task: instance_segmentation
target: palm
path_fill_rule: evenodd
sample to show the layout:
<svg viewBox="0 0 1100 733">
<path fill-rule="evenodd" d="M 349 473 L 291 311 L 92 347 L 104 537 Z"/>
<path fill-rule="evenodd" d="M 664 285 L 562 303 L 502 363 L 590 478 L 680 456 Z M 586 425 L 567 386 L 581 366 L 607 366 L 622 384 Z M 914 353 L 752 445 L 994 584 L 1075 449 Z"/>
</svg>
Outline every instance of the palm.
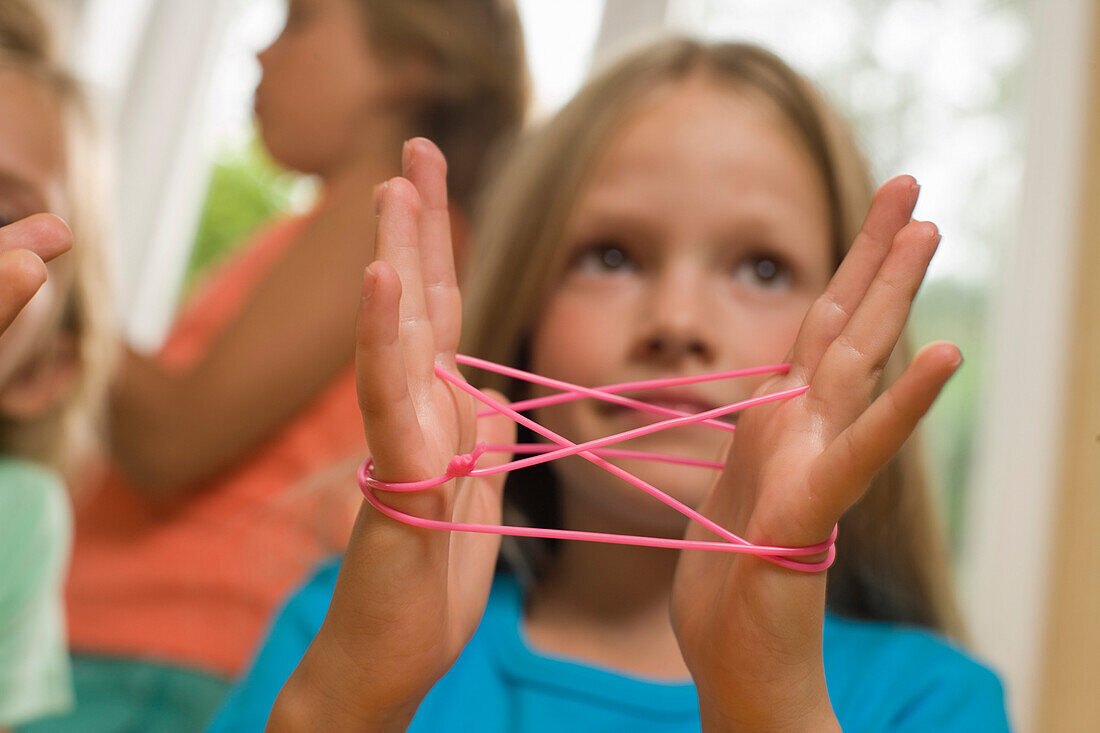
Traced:
<svg viewBox="0 0 1100 733">
<path fill-rule="evenodd" d="M 738 502 L 741 511 L 752 508 L 739 524 L 739 529 L 744 530 L 750 525 L 767 537 L 768 544 L 798 545 L 820 541 L 819 524 L 810 514 L 815 507 L 808 494 L 813 492 L 806 477 L 812 475 L 814 462 L 822 454 L 824 438 L 813 426 L 821 426 L 829 418 L 814 409 L 813 400 L 804 394 L 779 403 L 770 403 L 748 411 L 739 420 L 737 439 L 732 446 L 720 488 L 710 494 L 704 511 L 722 510 L 722 497 L 728 497 L 736 488 L 743 501 Z M 763 394 L 787 388 L 782 379 L 772 379 L 759 390 Z M 819 539 L 803 542 L 796 538 L 813 535 Z M 748 472 L 752 472 L 752 480 L 748 480 Z"/>
<path fill-rule="evenodd" d="M 923 350 L 904 373 L 884 394 L 874 399 L 878 378 L 902 331 L 911 304 L 939 239 L 932 225 L 909 221 L 915 197 L 910 194 L 910 179 L 895 179 L 881 189 L 857 239 L 826 291 L 809 310 L 790 355 L 791 373 L 771 379 L 760 392 L 807 385 L 809 390 L 796 398 L 749 409 L 741 416 L 725 468 L 700 511 L 753 543 L 797 547 L 822 543 L 843 514 L 865 491 L 874 473 L 899 449 L 959 362 L 956 348 L 943 344 Z M 824 608 L 825 573 L 798 573 L 749 556 L 720 553 L 684 552 L 679 560 L 672 607 L 673 620 L 684 656 L 702 694 L 722 695 L 736 689 L 811 671 L 821 677 L 821 625 Z M 691 526 L 688 537 L 711 539 L 702 528 Z"/>
</svg>

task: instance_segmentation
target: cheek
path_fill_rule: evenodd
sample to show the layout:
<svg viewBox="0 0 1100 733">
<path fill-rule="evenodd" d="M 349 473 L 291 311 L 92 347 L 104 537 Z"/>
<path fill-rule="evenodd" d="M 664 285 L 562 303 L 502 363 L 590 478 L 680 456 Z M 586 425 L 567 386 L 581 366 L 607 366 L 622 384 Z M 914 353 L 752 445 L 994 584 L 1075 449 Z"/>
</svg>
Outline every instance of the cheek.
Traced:
<svg viewBox="0 0 1100 733">
<path fill-rule="evenodd" d="M 260 129 L 264 142 L 272 156 L 285 166 L 308 173 L 323 173 L 325 168 L 345 150 L 351 141 L 351 133 L 355 128 L 346 101 L 308 84 L 297 91 L 290 85 L 280 99 L 265 97 L 262 111 L 259 117 Z"/>
<path fill-rule="evenodd" d="M 812 296 L 800 293 L 768 303 L 754 302 L 727 302 L 722 327 L 728 333 L 737 334 L 737 338 L 724 340 L 728 348 L 732 350 L 730 361 L 739 366 L 755 366 L 781 362 L 787 357 L 793 345 L 807 311 L 813 300 Z"/>
<path fill-rule="evenodd" d="M 310 172 L 313 164 L 324 163 L 347 146 L 361 123 L 366 100 L 373 92 L 371 72 L 361 58 L 354 58 L 345 48 L 320 46 L 308 38 L 280 49 L 265 66 L 258 109 L 261 131 L 272 154 L 286 165 Z"/>
<path fill-rule="evenodd" d="M 593 387 L 612 367 L 621 329 L 616 329 L 616 315 L 608 310 L 595 307 L 587 298 L 564 295 L 554 298 L 540 319 L 534 333 L 531 349 L 531 368 L 539 374 Z"/>
<path fill-rule="evenodd" d="M 585 386 L 597 386 L 616 381 L 622 375 L 623 331 L 617 320 L 615 309 L 597 307 L 589 298 L 572 295 L 559 295 L 553 299 L 537 323 L 531 343 L 530 370 L 540 375 Z M 591 400 L 577 400 L 537 410 L 534 418 L 551 429 L 573 439 L 589 433 L 592 407 Z M 549 388 L 533 387 L 533 394 L 537 396 L 557 392 Z"/>
</svg>

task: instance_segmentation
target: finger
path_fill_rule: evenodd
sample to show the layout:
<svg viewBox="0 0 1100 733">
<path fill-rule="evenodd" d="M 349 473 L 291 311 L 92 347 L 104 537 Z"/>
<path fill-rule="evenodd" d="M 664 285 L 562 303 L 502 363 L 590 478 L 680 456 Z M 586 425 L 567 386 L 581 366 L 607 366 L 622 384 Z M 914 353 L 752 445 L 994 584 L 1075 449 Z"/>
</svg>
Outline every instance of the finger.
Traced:
<svg viewBox="0 0 1100 733">
<path fill-rule="evenodd" d="M 72 244 L 72 234 L 66 223 L 55 215 L 42 213 L 34 215 L 20 220 L 0 229 L 0 252 L 22 249 L 33 251 L 43 261 L 47 261 L 69 250 Z"/>
<path fill-rule="evenodd" d="M 0 251 L 0 335 L 8 328 L 22 310 L 46 281 L 47 277 L 47 269 L 41 258 L 33 252 L 23 249 Z"/>
<path fill-rule="evenodd" d="M 872 396 L 879 378 L 904 327 L 912 304 L 940 240 L 936 226 L 927 222 L 914 222 L 907 225 L 897 235 L 890 252 L 858 307 L 839 336 L 829 345 L 810 384 L 810 397 L 828 407 L 838 433 L 862 412 Z"/>
<path fill-rule="evenodd" d="M 811 473 L 811 483 L 825 500 L 829 516 L 838 519 L 863 493 L 873 477 L 901 448 L 933 403 L 945 384 L 962 363 L 961 353 L 952 343 L 940 342 L 924 347 L 893 385 L 877 398 L 861 416 L 833 440 L 817 460 Z"/>
<path fill-rule="evenodd" d="M 364 431 L 375 465 L 375 475 L 381 480 L 400 481 L 418 480 L 431 477 L 431 467 L 421 465 L 418 459 L 424 455 L 422 431 L 409 390 L 404 353 L 401 343 L 399 320 L 402 285 L 395 270 L 386 262 L 377 261 L 364 271 L 363 295 L 360 306 L 356 330 L 356 371 L 358 399 L 363 418 Z"/>
<path fill-rule="evenodd" d="M 376 257 L 390 265 L 396 272 L 401 282 L 399 314 L 400 343 L 405 353 L 405 361 L 409 376 L 409 386 L 414 392 L 414 396 L 430 388 L 434 375 L 434 352 L 432 331 L 426 308 L 421 273 L 418 220 L 421 206 L 419 196 L 414 186 L 405 178 L 394 178 L 386 183 L 383 190 L 376 242 Z"/>
<path fill-rule="evenodd" d="M 414 184 L 420 196 L 421 208 L 419 221 L 421 262 L 426 306 L 435 341 L 436 358 L 449 367 L 453 365 L 461 331 L 461 299 L 457 283 L 452 242 L 446 180 L 447 167 L 444 156 L 434 144 L 425 138 L 415 138 L 406 142 L 403 152 L 403 174 Z"/>
<path fill-rule="evenodd" d="M 856 238 L 824 292 L 811 306 L 801 328 L 791 355 L 792 372 L 804 384 L 811 380 L 819 362 L 829 345 L 839 335 L 858 306 L 890 250 L 894 237 L 909 222 L 919 194 L 919 186 L 912 176 L 897 176 L 881 186 L 874 196 L 871 207 Z"/>
</svg>

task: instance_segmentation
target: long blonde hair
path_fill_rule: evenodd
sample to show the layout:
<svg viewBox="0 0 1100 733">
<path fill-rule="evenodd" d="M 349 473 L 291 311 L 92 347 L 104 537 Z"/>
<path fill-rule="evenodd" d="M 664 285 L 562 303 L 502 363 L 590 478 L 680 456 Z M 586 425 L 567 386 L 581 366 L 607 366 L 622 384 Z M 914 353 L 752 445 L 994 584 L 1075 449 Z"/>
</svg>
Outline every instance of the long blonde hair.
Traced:
<svg viewBox="0 0 1100 733">
<path fill-rule="evenodd" d="M 22 0 L 1 0 L 0 5 L 0 66 L 28 76 L 55 97 L 59 104 L 65 137 L 62 143 L 65 157 L 64 190 L 68 211 L 64 212 L 73 234 L 74 247 L 58 272 L 58 290 L 64 294 L 40 343 L 53 347 L 62 336 L 73 338 L 80 378 L 72 391 L 53 410 L 29 422 L 0 418 L 0 453 L 15 454 L 65 469 L 69 468 L 77 442 L 101 415 L 102 401 L 115 356 L 105 226 L 106 165 L 92 108 L 80 85 L 64 68 L 58 59 L 51 26 L 40 5 Z"/>
<path fill-rule="evenodd" d="M 646 97 L 699 73 L 718 86 L 735 91 L 754 90 L 777 106 L 803 142 L 826 186 L 836 266 L 849 248 L 870 205 L 873 189 L 869 171 L 845 122 L 829 108 L 811 84 L 770 53 L 752 45 L 673 39 L 654 44 L 625 58 L 589 82 L 561 112 L 523 142 L 487 192 L 477 223 L 472 270 L 463 288 L 465 303 L 463 352 L 506 364 L 524 366 L 528 340 L 540 310 L 564 265 L 562 240 L 569 215 L 613 134 Z M 847 616 L 918 624 L 961 638 L 962 628 L 949 576 L 946 552 L 916 435 L 874 480 L 868 494 L 841 519 L 836 565 L 829 571 L 828 604 L 832 611 Z M 557 522 L 554 478 L 549 470 L 519 473 L 509 480 L 505 499 L 531 521 Z M 479 372 L 471 379 L 477 386 L 498 388 L 514 399 L 523 395 L 521 384 Z M 903 338 L 887 367 L 882 385 L 890 384 L 910 360 L 910 350 Z"/>
<path fill-rule="evenodd" d="M 415 58 L 427 62 L 430 70 L 427 89 L 422 99 L 414 101 L 410 134 L 432 138 L 448 159 L 449 190 L 455 202 L 468 211 L 481 185 L 496 145 L 516 135 L 524 120 L 529 101 L 529 82 L 522 31 L 513 0 L 356 0 L 373 46 L 383 58 Z"/>
</svg>

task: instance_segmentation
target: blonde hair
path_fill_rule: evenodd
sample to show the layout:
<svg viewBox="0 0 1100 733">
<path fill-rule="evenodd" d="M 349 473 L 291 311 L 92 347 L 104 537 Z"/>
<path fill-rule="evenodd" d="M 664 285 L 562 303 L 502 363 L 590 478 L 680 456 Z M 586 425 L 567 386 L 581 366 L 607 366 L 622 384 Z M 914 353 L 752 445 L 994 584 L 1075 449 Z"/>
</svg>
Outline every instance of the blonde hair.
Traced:
<svg viewBox="0 0 1100 733">
<path fill-rule="evenodd" d="M 44 462 L 63 470 L 69 468 L 79 438 L 99 417 L 115 354 L 106 248 L 104 193 L 107 187 L 100 137 L 89 101 L 75 79 L 59 63 L 50 24 L 40 5 L 21 0 L 1 0 L 0 5 L 0 67 L 10 68 L 40 83 L 59 102 L 64 132 L 66 218 L 73 233 L 74 247 L 58 271 L 57 284 L 64 295 L 41 342 L 55 349 L 59 338 L 70 335 L 74 340 L 80 378 L 72 391 L 53 410 L 31 421 L 0 418 L 0 451 Z"/>
<path fill-rule="evenodd" d="M 529 84 L 521 25 L 512 0 L 357 0 L 372 44 L 383 58 L 415 58 L 427 62 L 430 69 L 427 90 L 415 104 L 410 133 L 430 138 L 441 148 L 448 161 L 449 188 L 456 202 L 467 211 L 481 186 L 495 144 L 516 134 L 523 122 L 529 102 Z"/>
<path fill-rule="evenodd" d="M 525 366 L 527 343 L 541 308 L 564 264 L 563 238 L 568 217 L 613 134 L 646 98 L 696 74 L 731 91 L 751 91 L 776 106 L 799 135 L 826 185 L 836 267 L 858 232 L 874 192 L 869 171 L 845 122 L 832 111 L 810 84 L 771 53 L 749 44 L 710 44 L 673 38 L 650 46 L 626 57 L 589 82 L 549 123 L 526 139 L 487 192 L 477 225 L 472 270 L 463 290 L 466 303 L 463 352 L 506 364 Z M 961 638 L 962 628 L 948 572 L 947 556 L 916 435 L 878 475 L 867 495 L 840 520 L 837 564 L 829 571 L 828 604 L 832 611 L 846 616 L 919 624 Z M 506 500 L 533 521 L 557 522 L 554 480 L 550 471 L 526 471 L 509 480 Z M 472 381 L 479 386 L 500 389 L 514 399 L 522 395 L 521 384 L 479 372 Z M 910 351 L 903 338 L 887 366 L 882 384 L 888 386 L 910 360 Z M 540 559 L 527 545 L 524 557 Z"/>
</svg>

